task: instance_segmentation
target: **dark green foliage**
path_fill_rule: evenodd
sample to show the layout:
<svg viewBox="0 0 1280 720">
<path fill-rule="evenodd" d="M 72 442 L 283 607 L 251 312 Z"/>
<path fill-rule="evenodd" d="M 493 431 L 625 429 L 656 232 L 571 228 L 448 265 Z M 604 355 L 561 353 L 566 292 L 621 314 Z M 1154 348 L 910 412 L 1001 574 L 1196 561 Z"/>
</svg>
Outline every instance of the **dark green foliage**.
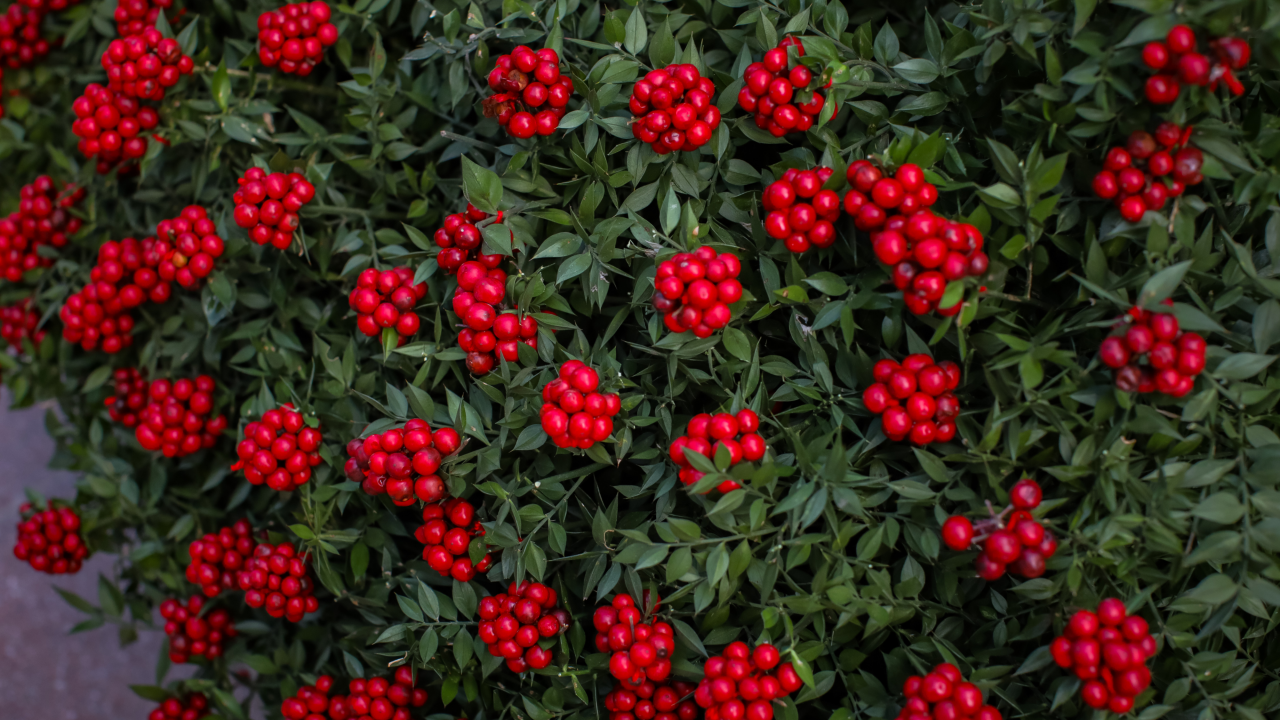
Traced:
<svg viewBox="0 0 1280 720">
<path fill-rule="evenodd" d="M 1274 351 L 1280 336 L 1280 209 L 1280 13 L 1266 0 L 928 3 L 582 2 L 364 0 L 334 15 L 343 37 L 310 79 L 280 76 L 256 65 L 256 3 L 191 3 L 179 23 L 198 68 L 163 103 L 161 133 L 172 146 L 153 146 L 138 178 L 97 178 L 75 150 L 69 102 L 101 75 L 97 60 L 113 30 L 108 3 L 80 6 L 52 22 L 74 28 L 66 45 L 35 71 L 6 71 L 8 114 L 0 124 L 3 206 L 39 171 L 90 185 L 84 232 L 31 285 L 54 326 L 60 300 L 83 284 L 103 239 L 142 236 L 192 202 L 208 207 L 229 247 L 207 287 L 142 313 L 135 349 L 115 358 L 81 352 L 52 336 L 34 357 L 1 361 L 18 404 L 58 399 L 56 464 L 84 472 L 77 497 L 94 550 L 122 555 L 95 603 L 68 599 L 130 641 L 162 598 L 194 592 L 183 580 L 187 541 L 242 517 L 311 549 L 323 587 L 321 615 L 299 626 L 269 620 L 228 596 L 243 632 L 227 659 L 187 685 L 215 689 L 220 714 L 243 716 L 230 692 L 245 681 L 272 712 L 310 675 L 384 675 L 387 664 L 415 663 L 450 717 L 604 717 L 599 696 L 611 683 L 591 640 L 590 610 L 613 592 L 657 588 L 680 635 L 677 674 L 697 679 L 702 657 L 734 639 L 776 642 L 811 683 L 778 713 L 789 718 L 893 717 L 905 676 L 954 660 L 1008 717 L 1090 716 L 1046 649 L 1070 612 L 1114 595 L 1148 619 L 1162 646 L 1139 717 L 1264 719 L 1280 710 L 1280 425 Z M 869 154 L 927 165 L 942 194 L 936 211 L 980 226 L 993 264 L 981 290 L 972 280 L 958 322 L 906 314 L 862 235 L 845 219 L 835 248 L 794 257 L 762 232 L 759 192 L 786 168 L 826 164 L 837 171 Z M 234 441 L 181 461 L 153 460 L 103 410 L 108 368 L 136 364 L 157 377 L 215 374 L 233 428 L 286 400 L 320 420 L 328 463 L 301 492 L 283 496 L 228 472 Z M 416 513 L 367 496 L 341 475 L 347 439 L 416 417 L 459 428 L 469 440 L 447 471 L 450 488 L 477 503 L 499 563 L 468 586 L 442 580 L 420 560 Z M 436 269 L 430 235 L 466 201 L 502 208 L 518 245 L 508 294 L 543 323 L 539 351 L 478 380 L 465 371 L 450 302 L 454 281 Z M 1151 222 L 1130 226 L 1088 189 L 1107 149 L 1162 118 L 1195 125 L 1208 179 Z M 1209 338 L 1208 370 L 1184 401 L 1118 393 L 1095 351 L 1121 311 L 1172 297 L 1181 325 Z M 1019 477 L 1035 477 L 1046 489 L 1045 513 L 1062 546 L 1042 579 L 977 581 L 968 555 L 941 548 L 936 529 L 947 515 L 1002 504 Z M 887 441 L 859 399 L 874 360 L 911 351 L 961 363 L 963 414 L 955 442 L 920 450 Z M 734 108 L 743 68 L 789 32 L 834 69 L 838 117 L 805 135 L 772 142 Z M 674 60 L 697 63 L 716 83 L 725 123 L 701 154 L 660 157 L 631 140 L 625 103 L 638 72 Z M 668 333 L 649 304 L 655 261 L 700 242 L 740 254 L 748 296 L 730 330 L 706 340 Z M 554 140 L 515 142 L 479 112 L 491 59 L 521 43 L 559 49 L 578 83 L 573 108 Z M 474 639 L 476 598 L 530 575 L 554 585 L 577 620 L 547 672 L 513 677 Z M 1254 46 L 1242 98 L 1191 89 L 1162 117 L 1142 99 L 1141 45 L 1184 20 L 1202 35 L 1240 34 Z M 756 469 L 741 492 L 698 496 L 679 483 L 665 450 L 694 412 L 756 408 L 777 464 Z M 585 453 L 556 451 L 537 426 L 541 387 L 569 357 L 584 359 L 626 387 L 614 441 Z M 319 190 L 290 253 L 256 247 L 230 220 L 235 180 L 251 165 L 303 169 Z M 420 335 L 394 353 L 357 334 L 346 296 L 361 268 L 411 264 L 430 284 Z M 237 661 L 257 671 L 251 682 L 227 674 Z"/>
</svg>

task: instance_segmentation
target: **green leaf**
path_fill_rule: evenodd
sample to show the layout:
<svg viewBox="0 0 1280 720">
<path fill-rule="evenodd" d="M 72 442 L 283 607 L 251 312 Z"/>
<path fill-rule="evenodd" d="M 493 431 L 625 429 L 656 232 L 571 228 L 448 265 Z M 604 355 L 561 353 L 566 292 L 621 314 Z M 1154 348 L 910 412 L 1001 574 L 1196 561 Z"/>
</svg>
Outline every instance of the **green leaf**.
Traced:
<svg viewBox="0 0 1280 720">
<path fill-rule="evenodd" d="M 905 80 L 912 83 L 926 85 L 932 82 L 938 77 L 939 71 L 937 65 L 932 61 L 921 58 L 915 58 L 892 66 L 894 71 Z"/>
<path fill-rule="evenodd" d="M 213 96 L 218 105 L 224 113 L 228 111 L 231 94 L 231 83 L 225 60 L 219 62 L 219 64 L 212 78 L 210 89 Z"/>
<path fill-rule="evenodd" d="M 502 200 L 503 188 L 500 178 L 493 172 L 476 164 L 464 155 L 461 159 L 462 164 L 463 186 L 467 198 L 477 209 L 490 214 L 496 213 Z"/>
<path fill-rule="evenodd" d="M 1164 300 L 1171 297 L 1181 283 L 1187 271 L 1192 266 L 1192 261 L 1185 261 L 1160 271 L 1147 280 L 1139 293 L 1137 304 L 1141 307 L 1147 309 L 1155 309 Z"/>
<path fill-rule="evenodd" d="M 1226 359 L 1213 371 L 1213 375 L 1225 380 L 1242 380 L 1254 378 L 1261 373 L 1275 361 L 1275 356 L 1262 355 L 1253 353 L 1236 353 Z"/>
<path fill-rule="evenodd" d="M 625 28 L 624 48 L 632 55 L 638 55 L 643 50 L 647 43 L 648 35 L 647 25 L 642 8 L 638 4 L 628 18 Z"/>
</svg>

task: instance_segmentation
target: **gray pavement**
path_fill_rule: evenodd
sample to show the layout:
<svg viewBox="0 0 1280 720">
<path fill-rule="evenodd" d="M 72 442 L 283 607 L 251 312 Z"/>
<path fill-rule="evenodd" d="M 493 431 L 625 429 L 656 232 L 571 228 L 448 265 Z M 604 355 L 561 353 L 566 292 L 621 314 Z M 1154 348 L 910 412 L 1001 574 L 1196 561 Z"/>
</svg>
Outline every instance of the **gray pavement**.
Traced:
<svg viewBox="0 0 1280 720">
<path fill-rule="evenodd" d="M 0 617 L 5 619 L 0 634 L 0 718 L 54 720 L 143 720 L 155 705 L 138 697 L 129 688 L 129 684 L 152 684 L 162 635 L 148 632 L 128 648 L 120 648 L 114 626 L 69 636 L 68 631 L 86 616 L 66 604 L 51 587 L 54 583 L 96 603 L 98 573 L 110 570 L 110 557 L 92 557 L 76 576 L 54 576 L 38 573 L 11 555 L 20 505 L 26 500 L 22 489 L 30 485 L 48 497 L 71 497 L 74 493 L 74 474 L 46 468 L 54 444 L 44 431 L 44 408 L 9 411 L 9 393 L 0 394 Z"/>
</svg>

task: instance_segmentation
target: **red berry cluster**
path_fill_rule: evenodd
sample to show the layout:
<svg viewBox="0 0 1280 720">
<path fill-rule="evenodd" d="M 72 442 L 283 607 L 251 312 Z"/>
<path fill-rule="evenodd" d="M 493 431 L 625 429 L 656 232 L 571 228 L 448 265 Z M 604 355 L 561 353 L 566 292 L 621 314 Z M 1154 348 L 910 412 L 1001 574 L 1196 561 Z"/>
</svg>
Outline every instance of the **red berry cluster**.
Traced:
<svg viewBox="0 0 1280 720">
<path fill-rule="evenodd" d="M 252 557 L 246 560 L 236 577 L 238 587 L 245 592 L 245 603 L 253 608 L 264 607 L 269 615 L 274 618 L 284 617 L 291 622 L 300 622 L 305 614 L 316 612 L 320 606 L 314 595 L 314 583 L 308 571 L 308 557 L 304 554 L 300 555 L 292 543 L 283 542 L 274 546 L 269 543 L 260 543 L 254 548 Z"/>
<path fill-rule="evenodd" d="M 1251 49 L 1247 41 L 1232 37 L 1219 38 L 1210 42 L 1210 48 L 1216 56 L 1216 61 L 1196 51 L 1197 39 L 1193 30 L 1185 25 L 1175 25 L 1167 34 L 1164 42 L 1156 41 L 1147 44 L 1142 51 L 1143 62 L 1158 73 L 1147 79 L 1145 90 L 1146 98 L 1154 104 L 1171 104 L 1178 98 L 1183 85 L 1208 87 L 1211 92 L 1215 90 L 1221 81 L 1233 95 L 1242 95 L 1245 89 L 1234 73 L 1244 68 L 1249 62 Z"/>
<path fill-rule="evenodd" d="M 205 599 L 198 595 L 192 597 L 184 604 L 175 599 L 168 599 L 160 604 L 160 614 L 165 621 L 164 630 L 169 639 L 169 658 L 171 662 L 179 664 L 188 662 L 193 656 L 212 661 L 222 656 L 225 643 L 237 633 L 228 611 L 220 608 L 203 614 Z"/>
<path fill-rule="evenodd" d="M 140 242 L 132 237 L 119 241 L 106 241 L 99 249 L 97 264 L 90 270 L 90 282 L 82 290 L 68 298 L 60 312 L 64 324 L 63 337 L 71 343 L 80 343 L 85 350 L 93 350 L 100 344 L 104 352 L 115 353 L 131 344 L 134 321 L 127 311 L 147 300 L 157 304 L 166 302 L 171 295 L 171 283 L 157 272 L 163 261 L 174 253 L 167 242 L 146 238 Z M 221 241 L 215 236 L 209 236 L 220 245 Z"/>
<path fill-rule="evenodd" d="M 158 29 L 150 27 L 139 34 L 112 41 L 101 57 L 101 63 L 108 77 L 108 89 L 128 97 L 157 101 L 163 100 L 167 88 L 174 87 L 183 75 L 190 75 L 194 68 L 192 57 L 184 54 L 177 40 L 163 37 Z"/>
<path fill-rule="evenodd" d="M 693 701 L 683 699 L 695 691 L 696 686 L 690 683 L 678 681 L 655 683 L 646 679 L 634 688 L 625 683 L 615 683 L 614 689 L 604 697 L 604 706 L 610 712 L 609 720 L 633 720 L 640 718 L 647 720 L 695 720 L 699 714 L 697 706 Z"/>
<path fill-rule="evenodd" d="M 230 527 L 224 527 L 217 533 L 206 533 L 202 538 L 192 541 L 188 547 L 190 562 L 185 572 L 188 581 L 201 587 L 205 596 L 213 597 L 225 590 L 233 590 L 238 587 L 236 573 L 243 569 L 248 558 L 253 554 L 255 546 L 250 525 L 244 520 L 240 520 Z"/>
<path fill-rule="evenodd" d="M 42 59 L 49 53 L 50 43 L 41 36 L 41 24 L 45 13 L 43 9 L 27 8 L 23 3 L 13 2 L 0 18 L 0 80 L 3 76 L 3 68 L 16 69 L 34 64 Z"/>
<path fill-rule="evenodd" d="M 105 174 L 123 162 L 131 162 L 140 159 L 147 152 L 147 140 L 143 133 L 158 126 L 159 116 L 156 109 L 141 105 L 138 99 L 114 92 L 96 83 L 87 86 L 83 94 L 74 101 L 72 107 L 77 119 L 73 124 L 72 131 L 80 139 L 77 147 L 86 158 L 96 158 L 98 174 Z"/>
<path fill-rule="evenodd" d="M 79 231 L 83 221 L 67 211 L 85 196 L 85 189 L 68 184 L 59 191 L 55 182 L 49 176 L 41 176 L 21 188 L 18 210 L 0 221 L 0 277 L 12 283 L 20 282 L 25 272 L 53 265 L 53 259 L 39 255 L 39 247 L 46 244 L 58 248 L 66 246 L 69 236 Z"/>
<path fill-rule="evenodd" d="M 1096 613 L 1080 609 L 1068 622 L 1063 636 L 1056 638 L 1050 646 L 1054 660 L 1061 667 L 1072 670 L 1084 683 L 1080 693 L 1085 703 L 1095 709 L 1106 708 L 1118 714 L 1128 713 L 1133 707 L 1135 698 L 1151 684 L 1151 674 L 1145 663 L 1157 653 L 1157 644 L 1144 618 L 1129 615 L 1123 602 L 1113 597 L 1100 601 Z"/>
<path fill-rule="evenodd" d="M 471 581 L 477 572 L 486 573 L 492 565 L 492 558 L 487 552 L 478 563 L 473 564 L 469 556 L 470 541 L 474 538 L 483 536 L 485 532 L 480 522 L 475 519 L 475 508 L 469 501 L 459 498 L 452 498 L 444 502 L 427 504 L 423 510 L 424 525 L 415 530 L 415 538 L 424 545 L 422 556 L 429 566 L 443 577 L 450 577 L 461 582 Z"/>
<path fill-rule="evenodd" d="M 491 656 L 505 658 L 508 669 L 516 673 L 546 668 L 552 660 L 551 639 L 567 630 L 572 619 L 566 610 L 556 607 L 558 595 L 554 589 L 544 584 L 525 580 L 518 585 L 511 583 L 508 587 L 508 592 L 482 598 L 479 604 L 480 621 L 477 635 L 487 645 Z M 540 645 L 545 640 L 547 647 Z"/>
<path fill-rule="evenodd" d="M 489 269 L 497 268 L 503 258 L 501 254 L 488 255 L 478 252 L 483 240 L 481 230 L 474 224 L 493 217 L 495 223 L 503 223 L 503 211 L 498 211 L 494 217 L 468 204 L 465 212 L 452 214 L 446 217 L 442 226 L 434 234 L 434 240 L 437 246 L 441 248 L 437 255 L 437 264 L 448 274 L 454 274 L 467 260 L 476 260 Z"/>
<path fill-rule="evenodd" d="M 755 462 L 764 457 L 767 447 L 763 438 L 757 432 L 760 424 L 758 414 L 749 409 L 743 409 L 736 414 L 720 413 L 713 415 L 701 413 L 690 419 L 684 436 L 677 437 L 672 443 L 669 450 L 670 457 L 680 467 L 679 478 L 686 485 L 694 485 L 706 474 L 693 468 L 685 456 L 686 449 L 712 459 L 722 446 L 730 452 L 732 466 L 744 460 Z M 734 480 L 724 480 L 715 488 L 723 494 L 742 487 Z"/>
<path fill-rule="evenodd" d="M 1192 128 L 1188 127 L 1184 130 L 1174 123 L 1164 122 L 1157 129 L 1154 135 L 1140 130 L 1131 134 L 1125 147 L 1114 147 L 1108 152 L 1103 170 L 1096 174 L 1092 183 L 1094 194 L 1103 199 L 1114 201 L 1124 219 L 1130 222 L 1138 222 L 1147 210 L 1161 210 L 1169 198 L 1180 196 L 1187 186 L 1199 184 L 1203 179 L 1201 172 L 1203 156 L 1200 150 L 1189 145 Z"/>
<path fill-rule="evenodd" d="M 244 429 L 244 438 L 237 446 L 238 461 L 232 465 L 231 470 L 244 470 L 246 480 L 255 485 L 266 483 L 271 489 L 284 492 L 293 490 L 310 479 L 313 467 L 323 462 L 318 451 L 322 438 L 319 429 L 306 426 L 302 415 L 294 410 L 290 403 L 266 412 L 261 420 L 249 423 Z"/>
<path fill-rule="evenodd" d="M 627 690 L 636 690 L 646 682 L 664 682 L 669 678 L 672 668 L 671 656 L 675 649 L 674 631 L 671 625 L 653 618 L 645 622 L 646 617 L 651 617 L 661 605 L 655 595 L 652 599 L 646 590 L 642 598 L 643 606 L 638 606 L 631 594 L 617 594 L 608 606 L 597 608 L 593 615 L 593 624 L 596 630 L 595 644 L 598 651 L 610 654 L 609 671 Z"/>
<path fill-rule="evenodd" d="M 989 267 L 989 258 L 983 251 L 983 235 L 974 225 L 950 221 L 936 215 L 929 208 L 937 199 L 937 187 L 926 181 L 922 168 L 910 163 L 899 166 L 892 178 L 884 177 L 880 169 L 865 160 L 858 160 L 849 167 L 847 177 L 853 188 L 844 196 L 844 210 L 854 217 L 857 228 L 871 233 L 872 247 L 878 259 L 890 268 L 893 285 L 904 292 L 904 301 L 909 311 L 919 316 L 935 310 L 942 316 L 953 316 L 961 310 L 961 303 L 938 307 L 948 282 L 983 275 Z"/>
<path fill-rule="evenodd" d="M 761 644 L 752 649 L 739 640 L 729 644 L 720 655 L 710 657 L 704 664 L 704 677 L 695 691 L 694 698 L 697 704 L 705 709 L 704 720 L 773 720 L 773 700 L 786 697 L 802 687 L 803 682 L 790 662 L 779 664 L 781 657 L 777 648 L 771 644 Z"/>
<path fill-rule="evenodd" d="M 909 216 L 932 206 L 938 199 L 937 187 L 926 180 L 922 168 L 910 162 L 899 167 L 891 178 L 869 160 L 861 159 L 851 163 L 846 172 L 846 178 L 852 188 L 843 198 L 844 211 L 853 217 L 858 230 L 869 232 L 882 228 L 889 219 L 891 213 Z"/>
<path fill-rule="evenodd" d="M 561 72 L 558 52 L 548 47 L 535 52 L 524 45 L 515 48 L 510 55 L 500 55 L 488 77 L 489 87 L 497 93 L 484 100 L 482 105 L 485 116 L 494 118 L 514 138 L 527 139 L 535 135 L 550 136 L 555 132 L 574 91 L 573 79 L 568 75 Z"/>
<path fill-rule="evenodd" d="M 923 677 L 914 675 L 907 678 L 902 689 L 907 700 L 897 716 L 897 720 L 1002 720 L 1002 715 L 997 709 L 984 703 L 982 692 L 977 685 L 965 681 L 958 668 L 950 663 L 941 663 Z"/>
<path fill-rule="evenodd" d="M 805 55 L 803 44 L 794 35 L 782 39 L 777 47 L 766 52 L 762 62 L 751 63 L 746 69 L 743 77 L 745 84 L 738 96 L 739 105 L 754 116 L 755 124 L 779 138 L 790 132 L 805 132 L 811 128 L 824 107 L 826 99 L 823 91 L 830 83 L 817 88 L 815 74 L 805 65 L 790 62 L 788 47 L 794 47 L 797 58 Z M 839 111 L 836 105 L 832 117 Z"/>
<path fill-rule="evenodd" d="M 122 37 L 137 35 L 155 26 L 161 10 L 171 8 L 173 0 L 120 0 L 114 12 L 114 18 L 117 24 L 117 32 Z"/>
<path fill-rule="evenodd" d="M 208 715 L 208 699 L 202 693 L 192 693 L 181 699 L 174 697 L 165 700 L 148 714 L 148 720 L 200 720 Z"/>
<path fill-rule="evenodd" d="M 502 269 L 488 267 L 480 261 L 466 261 L 457 269 L 458 285 L 452 299 L 452 308 L 463 324 L 458 336 L 459 347 L 467 353 L 466 365 L 474 375 L 485 375 L 494 369 L 497 354 L 508 362 L 518 361 L 518 343 L 522 342 L 532 348 L 537 349 L 538 322 L 529 315 L 522 316 L 514 312 L 498 313 L 496 308 L 505 298 L 507 275 Z"/>
<path fill-rule="evenodd" d="M 1011 504 L 998 515 L 991 511 L 991 516 L 974 523 L 964 516 L 951 516 L 942 525 L 942 539 L 951 550 L 964 551 L 976 545 L 983 549 L 975 561 L 976 573 L 985 580 L 993 581 L 1004 575 L 1006 570 L 1025 578 L 1036 578 L 1044 574 L 1046 561 L 1056 553 L 1058 544 L 1053 535 L 1034 519 L 1032 511 L 1040 505 L 1043 491 L 1033 479 L 1022 479 L 1011 490 Z"/>
<path fill-rule="evenodd" d="M 1115 326 L 1118 333 L 1103 340 L 1099 350 L 1099 356 L 1103 363 L 1116 370 L 1115 379 L 1116 387 L 1125 392 L 1149 393 L 1157 391 L 1178 399 L 1186 395 L 1194 388 L 1195 379 L 1205 368 L 1207 343 L 1198 333 L 1182 332 L 1175 316 L 1169 312 L 1149 311 L 1134 307 Z M 1145 359 L 1147 364 L 1138 364 Z"/>
<path fill-rule="evenodd" d="M 274 172 L 269 174 L 261 168 L 251 167 L 238 181 L 240 188 L 232 197 L 236 206 L 232 217 L 238 226 L 247 230 L 251 239 L 260 246 L 270 243 L 274 247 L 281 250 L 287 249 L 292 242 L 294 232 L 300 225 L 298 211 L 315 197 L 315 187 L 300 174 Z"/>
<path fill-rule="evenodd" d="M 147 405 L 149 385 L 137 368 L 118 368 L 113 373 L 114 394 L 106 398 L 104 402 L 111 420 L 122 424 L 128 428 L 136 428 L 139 422 L 139 414 Z"/>
<path fill-rule="evenodd" d="M 558 377 L 543 387 L 543 403 L 540 413 L 542 427 L 557 447 L 586 449 L 607 439 L 613 432 L 613 418 L 621 409 L 621 400 L 617 394 L 597 392 L 599 385 L 599 373 L 578 360 L 569 360 L 561 365 Z"/>
<path fill-rule="evenodd" d="M 379 271 L 372 268 L 366 269 L 359 275 L 356 288 L 349 295 L 349 306 L 358 313 L 357 326 L 361 333 L 368 337 L 379 336 L 384 328 L 395 328 L 401 345 L 420 328 L 420 318 L 413 310 L 417 303 L 425 297 L 428 287 L 426 283 L 414 284 L 414 271 L 408 267 L 402 266 L 389 270 Z"/>
<path fill-rule="evenodd" d="M 821 189 L 834 172 L 825 166 L 808 170 L 787 169 L 779 180 L 773 182 L 766 189 L 761 202 L 767 212 L 763 227 L 771 237 L 783 241 L 788 250 L 794 253 L 803 253 L 812 247 L 826 248 L 834 244 L 836 237 L 834 225 L 840 214 L 840 198 L 836 192 Z"/>
<path fill-rule="evenodd" d="M 328 4 L 317 0 L 309 3 L 305 2 L 289 4 L 278 10 L 263 12 L 258 19 L 259 41 L 258 55 L 261 62 L 268 67 L 278 67 L 281 72 L 306 77 L 323 58 L 324 48 L 334 45 L 338 41 L 339 33 L 336 25 L 330 22 L 331 10 Z"/>
<path fill-rule="evenodd" d="M 178 217 L 161 221 L 157 227 L 157 236 L 164 253 L 156 271 L 162 281 L 176 281 L 185 289 L 192 289 L 213 271 L 215 260 L 223 254 L 225 247 L 224 241 L 218 236 L 216 226 L 202 206 L 193 205 L 185 207 Z"/>
<path fill-rule="evenodd" d="M 677 151 L 695 151 L 709 141 L 721 120 L 720 110 L 713 104 L 715 85 L 709 78 L 702 77 L 697 67 L 691 64 L 675 64 L 649 72 L 633 86 L 630 102 L 633 135 L 642 142 L 649 144 L 656 153 L 663 155 Z"/>
<path fill-rule="evenodd" d="M 281 715 L 288 720 L 410 720 L 410 707 L 420 707 L 426 704 L 429 695 L 425 689 L 415 687 L 412 668 L 401 666 L 396 669 L 393 680 L 382 678 L 363 679 L 359 678 L 350 681 L 348 687 L 350 695 L 329 697 L 334 683 L 330 676 L 319 676 L 315 686 L 303 686 L 293 697 L 285 699 L 281 707 Z"/>
<path fill-rule="evenodd" d="M 78 572 L 89 551 L 79 533 L 81 521 L 74 509 L 66 507 L 55 508 L 51 500 L 44 511 L 36 511 L 30 503 L 23 504 L 20 509 L 22 520 L 17 524 L 18 536 L 14 549 L 14 557 L 30 564 L 34 570 L 51 574 L 68 574 Z"/>
<path fill-rule="evenodd" d="M 419 500 L 430 503 L 438 502 L 447 496 L 447 490 L 437 473 L 443 457 L 457 452 L 461 445 L 460 435 L 451 428 L 441 428 L 432 432 L 428 424 L 418 418 L 407 421 L 403 429 L 391 429 L 379 434 L 373 434 L 363 439 L 356 438 L 347 443 L 346 449 L 349 457 L 343 469 L 349 480 L 361 483 L 365 493 L 371 495 L 387 494 L 397 506 L 408 506 Z"/>
<path fill-rule="evenodd" d="M 739 301 L 743 294 L 743 288 L 737 277 L 741 270 L 741 261 L 732 253 L 720 253 L 708 246 L 702 246 L 693 253 L 679 253 L 672 258 L 659 263 L 656 273 L 653 305 L 663 316 L 664 323 L 671 332 L 681 333 L 691 330 L 697 338 L 708 338 L 713 332 L 726 326 L 731 319 L 730 305 Z"/>
<path fill-rule="evenodd" d="M 16 303 L 0 308 L 0 335 L 11 347 L 20 348 L 23 340 L 30 339 L 35 346 L 39 345 L 45 337 L 47 331 L 39 328 L 41 315 L 35 308 L 33 298 L 27 298 Z"/>
<path fill-rule="evenodd" d="M 922 446 L 935 442 L 948 442 L 956 435 L 955 419 L 961 410 L 958 399 L 953 393 L 962 378 L 959 366 L 949 360 L 935 364 L 930 356 L 923 354 L 912 354 L 900 364 L 890 359 L 879 360 L 873 367 L 874 383 L 863 392 L 863 403 L 869 411 L 881 417 L 883 431 L 890 440 L 899 441 L 909 437 L 911 443 Z"/>
<path fill-rule="evenodd" d="M 225 415 L 210 418 L 216 384 L 212 376 L 202 375 L 193 380 L 184 378 L 171 382 L 162 378 L 151 381 L 148 392 L 148 403 L 138 414 L 139 423 L 134 431 L 140 446 L 149 451 L 161 451 L 165 457 L 182 457 L 213 446 L 221 433 L 227 428 Z"/>
</svg>

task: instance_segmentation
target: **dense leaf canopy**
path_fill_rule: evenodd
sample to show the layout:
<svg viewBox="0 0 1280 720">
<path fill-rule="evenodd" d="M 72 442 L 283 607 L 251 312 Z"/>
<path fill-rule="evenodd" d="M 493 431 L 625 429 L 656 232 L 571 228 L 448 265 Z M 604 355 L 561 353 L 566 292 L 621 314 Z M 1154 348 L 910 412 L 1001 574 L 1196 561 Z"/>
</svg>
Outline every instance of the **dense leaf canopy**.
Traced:
<svg viewBox="0 0 1280 720">
<path fill-rule="evenodd" d="M 408 663 L 426 680 L 430 712 L 456 717 L 599 718 L 612 680 L 592 641 L 591 612 L 615 593 L 655 589 L 677 634 L 675 676 L 697 681 L 705 658 L 733 640 L 776 643 L 807 683 L 777 710 L 785 718 L 894 717 L 905 678 L 950 660 L 1008 717 L 1089 716 L 1076 679 L 1053 664 L 1047 647 L 1074 611 L 1116 596 L 1148 620 L 1160 646 L 1139 717 L 1263 719 L 1280 709 L 1280 426 L 1274 350 L 1280 334 L 1280 8 L 1263 0 L 1120 0 L 849 3 L 838 0 L 656 2 L 371 0 L 333 7 L 341 39 L 309 78 L 262 67 L 255 47 L 261 2 L 189 2 L 158 25 L 195 59 L 195 69 L 158 104 L 161 121 L 138 174 L 100 176 L 76 149 L 71 104 L 88 83 L 104 81 L 99 59 L 115 32 L 110 0 L 47 16 L 45 30 L 66 40 L 35 68 L 7 70 L 0 134 L 0 209 L 16 209 L 18 188 L 43 172 L 87 187 L 82 229 L 47 268 L 0 287 L 4 304 L 33 294 L 51 335 L 0 357 L 17 405 L 57 399 L 47 424 L 59 447 L 53 464 L 83 473 L 75 499 L 92 551 L 120 555 L 95 602 L 68 596 L 93 626 L 117 625 L 125 642 L 154 625 L 158 603 L 197 592 L 184 578 L 189 540 L 242 519 L 309 550 L 320 585 L 321 611 L 294 625 L 221 597 L 242 631 L 225 658 L 203 666 L 183 687 L 211 692 L 220 716 L 244 717 L 252 694 L 274 718 L 281 699 L 320 674 L 368 677 Z M 916 162 L 941 191 L 935 212 L 980 228 L 991 268 L 947 290 L 965 303 L 957 316 L 912 315 L 848 216 L 833 247 L 794 255 L 763 229 L 761 191 L 788 168 L 831 167 L 839 189 L 849 163 L 870 156 L 886 167 Z M 134 346 L 117 355 L 89 352 L 58 337 L 58 307 L 85 283 L 103 240 L 146 236 L 190 203 L 205 206 L 228 247 L 205 284 L 139 312 Z M 467 584 L 442 578 L 422 561 L 418 512 L 366 494 L 343 476 L 347 441 L 414 419 L 458 429 L 466 443 L 441 471 L 451 492 L 475 502 L 495 567 Z M 508 301 L 541 323 L 538 347 L 478 378 L 467 371 L 451 300 L 457 280 L 437 267 L 432 233 L 468 203 L 505 217 L 484 233 L 486 252 L 508 255 Z M 215 448 L 172 461 L 147 452 L 103 408 L 113 368 L 136 366 L 149 378 L 214 375 L 231 428 Z M 1096 350 L 1125 310 L 1168 300 L 1182 326 L 1209 340 L 1207 369 L 1186 398 L 1120 392 Z M 1089 188 L 1109 148 L 1165 119 L 1193 127 L 1206 181 L 1134 224 Z M 911 353 L 958 362 L 963 372 L 957 437 L 922 448 L 887 439 L 860 399 L 877 360 Z M 949 515 L 1005 506 L 1012 483 L 1026 476 L 1046 489 L 1039 514 L 1061 543 L 1042 578 L 977 579 L 972 557 L 941 545 L 938 526 Z M 632 137 L 627 99 L 639 75 L 674 62 L 692 63 L 715 83 L 723 122 L 701 151 L 659 155 Z M 741 257 L 745 294 L 729 327 L 705 339 L 669 332 L 651 303 L 657 262 L 703 243 Z M 525 577 L 551 584 L 575 620 L 548 669 L 514 676 L 476 638 L 477 600 Z M 554 138 L 513 139 L 481 109 L 494 59 L 521 44 L 558 50 L 577 90 Z M 787 35 L 799 36 L 838 113 L 781 139 L 759 129 L 737 104 L 744 70 Z M 1234 34 L 1253 45 L 1242 96 L 1190 87 L 1169 107 L 1146 102 L 1141 48 L 1183 21 L 1207 39 Z M 756 409 L 771 451 L 764 461 L 731 469 L 744 489 L 703 494 L 682 484 L 666 450 L 695 413 Z M 280 493 L 229 470 L 243 426 L 288 401 L 324 431 L 323 464 L 298 492 Z M 587 361 L 623 398 L 612 439 L 587 451 L 556 449 L 538 424 L 542 388 L 570 358 Z M 302 172 L 318 188 L 289 251 L 256 245 L 232 220 L 237 179 L 250 167 Z M 406 265 L 428 283 L 420 332 L 401 347 L 359 334 L 347 298 L 361 270 Z"/>
</svg>

